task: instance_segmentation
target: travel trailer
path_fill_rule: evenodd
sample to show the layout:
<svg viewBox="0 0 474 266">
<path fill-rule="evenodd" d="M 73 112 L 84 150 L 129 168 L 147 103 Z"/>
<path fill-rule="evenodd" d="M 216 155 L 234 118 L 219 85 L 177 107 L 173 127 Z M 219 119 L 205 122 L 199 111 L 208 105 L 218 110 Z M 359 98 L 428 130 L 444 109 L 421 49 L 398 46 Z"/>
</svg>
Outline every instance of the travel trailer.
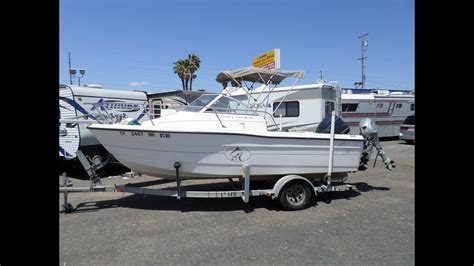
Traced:
<svg viewBox="0 0 474 266">
<path fill-rule="evenodd" d="M 59 112 L 60 116 L 59 127 L 59 157 L 65 159 L 75 159 L 79 150 L 94 161 L 101 161 L 107 156 L 107 152 L 87 128 L 89 124 L 98 122 L 107 123 L 116 123 L 128 118 L 133 118 L 139 121 L 143 121 L 149 119 L 146 113 L 147 94 L 145 92 L 104 89 L 97 85 L 91 86 L 59 85 Z M 100 115 L 101 112 L 108 116 Z"/>
</svg>

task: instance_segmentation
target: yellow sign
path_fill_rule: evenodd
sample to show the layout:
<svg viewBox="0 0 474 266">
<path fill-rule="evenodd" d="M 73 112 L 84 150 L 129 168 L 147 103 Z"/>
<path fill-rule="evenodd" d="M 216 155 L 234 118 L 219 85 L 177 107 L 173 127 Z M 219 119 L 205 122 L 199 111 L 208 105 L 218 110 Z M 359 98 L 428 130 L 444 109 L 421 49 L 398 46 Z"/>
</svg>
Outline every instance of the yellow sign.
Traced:
<svg viewBox="0 0 474 266">
<path fill-rule="evenodd" d="M 254 58 L 252 61 L 252 66 L 262 68 L 270 69 L 274 68 L 279 69 L 280 67 L 280 49 L 272 49 L 272 50 Z"/>
</svg>

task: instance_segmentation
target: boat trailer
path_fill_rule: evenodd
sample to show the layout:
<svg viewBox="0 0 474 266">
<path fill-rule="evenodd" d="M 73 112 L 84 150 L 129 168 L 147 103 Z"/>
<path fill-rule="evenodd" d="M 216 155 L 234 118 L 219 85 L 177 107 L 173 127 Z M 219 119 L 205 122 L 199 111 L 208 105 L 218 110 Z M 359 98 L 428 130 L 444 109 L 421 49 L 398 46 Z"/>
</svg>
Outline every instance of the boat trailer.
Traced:
<svg viewBox="0 0 474 266">
<path fill-rule="evenodd" d="M 220 191 L 190 191 L 183 189 L 179 175 L 180 162 L 175 163 L 177 174 L 176 189 L 165 189 L 149 188 L 140 185 L 146 183 L 150 183 L 149 181 L 136 183 L 132 183 L 109 186 L 104 186 L 99 183 L 94 183 L 89 187 L 73 187 L 68 185 L 69 178 L 64 172 L 62 176 L 63 182 L 59 192 L 64 194 L 63 212 L 68 213 L 73 211 L 74 207 L 68 200 L 68 193 L 95 192 L 123 192 L 136 194 L 174 197 L 178 200 L 184 198 L 241 198 L 244 203 L 249 203 L 250 197 L 259 196 L 268 196 L 274 199 L 279 198 L 283 208 L 287 210 L 297 210 L 305 208 L 310 204 L 312 197 L 324 192 L 347 191 L 353 189 L 353 186 L 347 184 L 326 186 L 327 185 L 315 185 L 308 179 L 304 177 L 296 175 L 287 175 L 281 178 L 269 189 L 258 189 L 252 190 L 250 187 L 250 166 L 245 163 L 242 167 L 243 176 L 242 177 L 243 181 L 240 188 L 236 186 L 233 180 L 229 178 L 229 180 L 234 187 L 234 190 Z"/>
</svg>

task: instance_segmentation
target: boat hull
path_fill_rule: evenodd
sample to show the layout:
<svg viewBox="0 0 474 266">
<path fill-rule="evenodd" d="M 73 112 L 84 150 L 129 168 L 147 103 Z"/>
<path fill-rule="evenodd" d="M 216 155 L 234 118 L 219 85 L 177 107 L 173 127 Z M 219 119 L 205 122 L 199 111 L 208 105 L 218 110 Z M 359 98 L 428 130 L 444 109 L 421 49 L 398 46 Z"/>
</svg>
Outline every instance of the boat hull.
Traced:
<svg viewBox="0 0 474 266">
<path fill-rule="evenodd" d="M 327 173 L 329 157 L 329 134 L 302 133 L 300 137 L 283 137 L 287 132 L 267 132 L 263 134 L 254 134 L 223 132 L 175 131 L 139 129 L 133 126 L 124 126 L 117 128 L 105 125 L 93 125 L 88 128 L 109 152 L 119 161 L 130 169 L 140 173 L 170 179 L 176 179 L 175 163 L 180 162 L 180 178 L 187 179 L 222 178 L 242 177 L 242 165 L 249 164 L 252 177 L 262 177 L 268 179 L 289 174 L 308 175 L 315 175 Z M 333 173 L 344 173 L 357 171 L 363 146 L 363 140 L 359 135 L 349 139 L 335 139 Z M 307 136 L 311 134 L 320 136 L 319 138 Z"/>
</svg>

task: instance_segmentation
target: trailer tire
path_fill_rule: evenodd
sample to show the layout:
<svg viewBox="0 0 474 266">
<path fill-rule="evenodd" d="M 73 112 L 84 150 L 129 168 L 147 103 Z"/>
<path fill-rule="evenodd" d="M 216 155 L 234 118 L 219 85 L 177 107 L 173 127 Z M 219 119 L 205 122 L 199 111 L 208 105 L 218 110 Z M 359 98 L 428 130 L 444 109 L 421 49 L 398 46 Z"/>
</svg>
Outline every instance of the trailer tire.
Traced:
<svg viewBox="0 0 474 266">
<path fill-rule="evenodd" d="M 292 211 L 304 209 L 308 207 L 311 201 L 313 195 L 310 185 L 306 182 L 296 180 L 298 181 L 292 181 L 285 185 L 279 195 L 279 201 L 284 210 Z"/>
</svg>

